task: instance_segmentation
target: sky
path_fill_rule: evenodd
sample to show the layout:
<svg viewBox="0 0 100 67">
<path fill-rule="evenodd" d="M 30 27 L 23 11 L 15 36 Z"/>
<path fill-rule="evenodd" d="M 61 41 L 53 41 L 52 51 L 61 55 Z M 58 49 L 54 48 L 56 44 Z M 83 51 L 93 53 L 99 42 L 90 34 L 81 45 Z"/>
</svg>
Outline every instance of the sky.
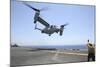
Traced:
<svg viewBox="0 0 100 67">
<path fill-rule="evenodd" d="M 57 25 L 58 27 L 63 24 L 68 23 L 69 25 L 65 27 L 64 31 L 62 36 L 58 36 L 60 35 L 55 33 L 50 36 L 49 36 L 46 34 L 42 34 L 41 31 L 37 30 L 34 30 L 34 28 L 35 24 L 33 23 L 34 19 L 34 17 L 35 11 L 26 6 L 21 2 L 17 1 L 11 1 L 11 42 L 12 44 L 16 43 L 22 46 L 30 46 L 28 45 L 36 46 L 49 45 L 53 46 L 58 45 L 81 45 L 86 44 L 88 39 L 89 39 L 91 43 L 95 43 L 95 6 L 91 5 L 82 5 L 66 4 L 59 4 L 51 3 L 35 2 L 26 2 L 26 3 L 39 9 L 43 8 L 47 8 L 46 10 L 42 11 L 41 12 L 40 16 L 51 25 Z M 37 22 L 38 27 L 43 29 L 45 27 L 42 24 L 38 23 Z"/>
</svg>

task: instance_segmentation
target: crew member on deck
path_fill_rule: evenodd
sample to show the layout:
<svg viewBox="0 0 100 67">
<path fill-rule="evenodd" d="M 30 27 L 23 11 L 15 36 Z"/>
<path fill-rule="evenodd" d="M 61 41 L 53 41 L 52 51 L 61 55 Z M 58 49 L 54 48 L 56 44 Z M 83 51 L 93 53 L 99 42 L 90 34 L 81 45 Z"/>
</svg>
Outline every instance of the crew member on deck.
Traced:
<svg viewBox="0 0 100 67">
<path fill-rule="evenodd" d="M 91 58 L 93 62 L 94 60 L 95 62 L 95 46 L 93 44 L 89 43 L 89 39 L 88 41 L 88 45 L 87 43 L 88 51 L 88 60 L 89 62 Z"/>
</svg>

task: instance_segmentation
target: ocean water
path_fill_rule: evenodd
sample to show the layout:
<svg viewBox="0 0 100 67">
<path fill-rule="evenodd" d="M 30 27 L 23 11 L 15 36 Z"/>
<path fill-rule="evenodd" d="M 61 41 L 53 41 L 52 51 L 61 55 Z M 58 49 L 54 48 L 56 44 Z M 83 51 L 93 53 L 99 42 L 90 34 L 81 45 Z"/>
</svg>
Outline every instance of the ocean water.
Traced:
<svg viewBox="0 0 100 67">
<path fill-rule="evenodd" d="M 40 46 L 27 46 L 25 47 L 37 48 L 50 48 L 63 49 L 87 49 L 87 47 L 84 43 L 84 45 L 65 45 L 53 46 L 49 45 L 45 46 L 44 45 Z"/>
</svg>

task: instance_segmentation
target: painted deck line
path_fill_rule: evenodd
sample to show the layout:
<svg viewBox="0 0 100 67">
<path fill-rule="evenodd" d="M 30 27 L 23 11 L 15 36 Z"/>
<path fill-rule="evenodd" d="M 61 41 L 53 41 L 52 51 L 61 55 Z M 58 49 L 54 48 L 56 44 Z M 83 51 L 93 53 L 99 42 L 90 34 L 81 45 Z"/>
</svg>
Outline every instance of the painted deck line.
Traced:
<svg viewBox="0 0 100 67">
<path fill-rule="evenodd" d="M 76 55 L 84 56 L 88 56 L 88 54 L 87 54 L 83 53 L 85 54 L 81 53 L 74 53 L 66 52 L 62 52 L 52 51 L 48 51 L 51 53 L 61 54 L 65 54 Z"/>
</svg>

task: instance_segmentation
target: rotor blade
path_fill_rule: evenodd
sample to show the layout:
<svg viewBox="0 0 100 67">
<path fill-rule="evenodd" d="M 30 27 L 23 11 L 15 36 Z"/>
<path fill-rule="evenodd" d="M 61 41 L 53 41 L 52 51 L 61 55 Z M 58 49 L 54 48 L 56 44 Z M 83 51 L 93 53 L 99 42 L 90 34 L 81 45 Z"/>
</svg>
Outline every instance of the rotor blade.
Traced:
<svg viewBox="0 0 100 67">
<path fill-rule="evenodd" d="M 35 29 L 42 31 L 42 29 L 38 28 L 37 27 L 37 23 L 35 26 Z"/>
<path fill-rule="evenodd" d="M 35 24 L 35 28 L 33 29 L 36 29 L 37 28 L 37 24 Z"/>
<path fill-rule="evenodd" d="M 34 28 L 41 31 L 42 31 L 42 30 L 38 28 Z"/>
<path fill-rule="evenodd" d="M 41 9 L 40 10 L 40 11 L 44 11 L 49 9 L 46 7 Z"/>
<path fill-rule="evenodd" d="M 59 27 L 65 28 L 63 27 L 68 25 L 69 24 L 67 23 L 62 25 Z"/>
<path fill-rule="evenodd" d="M 40 11 L 41 10 L 37 9 L 26 3 L 24 3 L 25 5 L 36 11 Z"/>
<path fill-rule="evenodd" d="M 63 25 L 65 26 L 69 24 L 67 23 L 65 24 Z"/>
<path fill-rule="evenodd" d="M 65 24 L 62 25 L 65 26 L 69 24 L 67 23 Z"/>
</svg>

